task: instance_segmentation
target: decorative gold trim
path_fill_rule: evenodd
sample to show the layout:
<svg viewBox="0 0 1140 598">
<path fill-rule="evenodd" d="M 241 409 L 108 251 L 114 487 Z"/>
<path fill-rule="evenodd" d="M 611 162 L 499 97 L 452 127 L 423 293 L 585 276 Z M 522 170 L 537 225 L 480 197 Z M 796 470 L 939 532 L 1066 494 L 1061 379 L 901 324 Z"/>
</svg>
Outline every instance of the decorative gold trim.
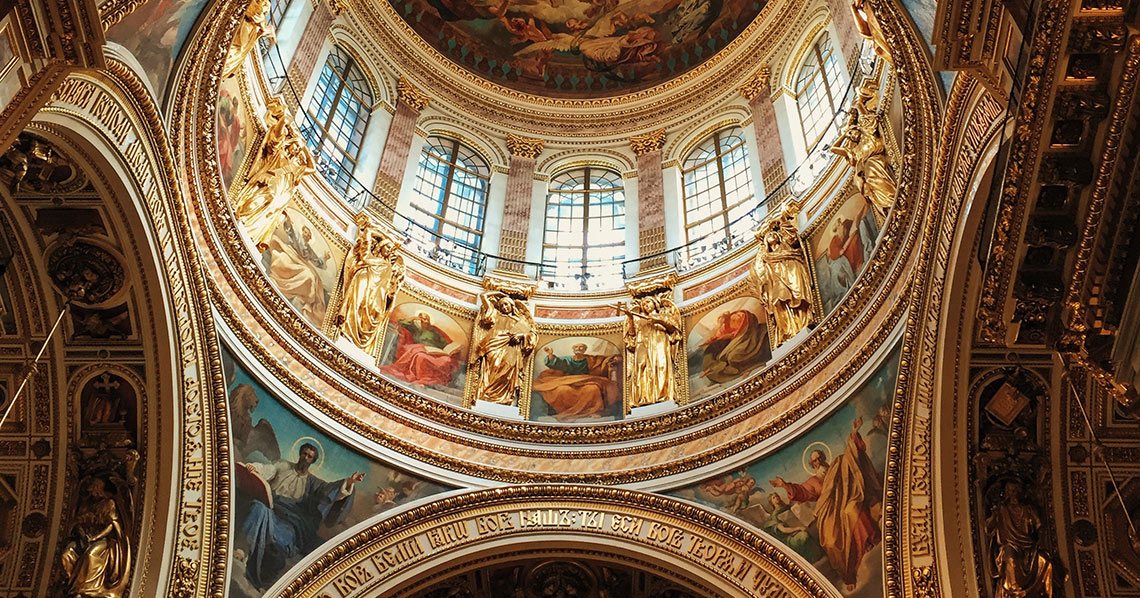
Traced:
<svg viewBox="0 0 1140 598">
<path fill-rule="evenodd" d="M 764 98 L 771 95 L 771 87 L 770 83 L 771 71 L 769 65 L 763 65 L 755 75 L 739 88 L 739 92 L 747 101 L 751 102 L 758 98 Z"/>
<path fill-rule="evenodd" d="M 544 147 L 544 141 L 540 139 L 521 136 L 512 134 L 507 136 L 506 143 L 509 153 L 513 156 L 528 158 L 533 160 L 538 158 Z"/>
<path fill-rule="evenodd" d="M 656 151 L 659 152 L 664 146 L 666 139 L 666 133 L 664 127 L 650 132 L 639 135 L 635 135 L 630 138 L 629 144 L 635 155 L 640 156 Z"/>
<path fill-rule="evenodd" d="M 425 94 L 405 77 L 400 77 L 397 82 L 397 101 L 407 105 L 416 112 L 421 112 L 429 106 L 430 102 L 429 97 Z"/>
<path fill-rule="evenodd" d="M 761 596 L 788 595 L 822 598 L 832 593 L 817 581 L 818 573 L 809 572 L 781 548 L 748 528 L 707 510 L 671 498 L 626 490 L 578 486 L 524 486 L 475 491 L 448 497 L 383 520 L 327 550 L 282 586 L 281 598 L 332 594 L 324 589 L 338 587 L 361 593 L 380 592 L 413 568 L 431 568 L 431 562 L 453 562 L 456 548 L 477 547 L 489 541 L 516 537 L 515 543 L 554 534 L 628 547 L 618 553 L 660 552 L 682 560 L 718 579 L 722 588 L 734 588 L 736 593 Z"/>
</svg>

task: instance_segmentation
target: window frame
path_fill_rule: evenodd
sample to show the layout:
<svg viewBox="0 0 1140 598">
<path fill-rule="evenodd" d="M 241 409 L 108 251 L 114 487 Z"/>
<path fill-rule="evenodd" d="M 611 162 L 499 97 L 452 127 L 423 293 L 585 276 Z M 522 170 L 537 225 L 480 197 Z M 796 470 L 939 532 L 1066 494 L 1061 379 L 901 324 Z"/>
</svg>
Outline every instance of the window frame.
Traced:
<svg viewBox="0 0 1140 598">
<path fill-rule="evenodd" d="M 563 170 L 551 178 L 547 191 L 543 222 L 543 234 L 540 260 L 545 267 L 554 267 L 557 273 L 557 266 L 562 265 L 573 267 L 576 262 L 581 271 L 581 285 L 585 291 L 588 287 L 588 276 L 591 264 L 604 264 L 607 260 L 591 259 L 591 254 L 610 248 L 621 248 L 620 255 L 609 260 L 618 265 L 626 259 L 628 246 L 626 232 L 627 203 L 626 189 L 622 175 L 615 169 L 600 165 L 587 165 Z M 550 228 L 551 222 L 580 220 L 575 215 L 551 218 L 552 201 L 556 198 L 581 198 L 581 245 L 564 245 L 549 240 L 552 234 L 556 235 L 562 231 Z M 620 228 L 613 227 L 605 230 L 614 233 L 620 233 L 620 240 L 605 244 L 590 244 L 591 222 L 619 219 L 622 223 Z M 573 261 L 564 262 L 547 257 L 558 250 L 578 250 L 578 257 Z M 591 207 L 615 204 L 620 205 L 620 213 L 606 214 L 601 213 L 591 214 Z M 569 178 L 570 182 L 579 179 L 583 181 L 582 188 L 555 188 L 556 184 Z M 608 187 L 592 187 L 593 183 L 600 180 L 610 181 L 615 185 Z M 600 171 L 603 175 L 595 176 L 595 171 Z M 570 207 L 578 207 L 572 201 Z M 613 201 L 605 201 L 608 196 Z"/>
<path fill-rule="evenodd" d="M 826 135 L 829 127 L 826 123 L 834 119 L 842 101 L 841 92 L 845 71 L 830 33 L 825 30 L 815 38 L 798 68 L 794 88 L 794 94 L 801 134 L 808 152 Z M 813 107 L 805 105 L 811 102 L 825 111 L 817 114 Z M 805 69 L 812 68 L 811 75 L 805 75 Z M 813 86 L 809 84 L 818 77 L 818 82 Z M 810 124 L 806 118 L 812 118 Z"/>
<path fill-rule="evenodd" d="M 412 189 L 414 196 L 410 203 L 412 210 L 431 220 L 431 225 L 423 227 L 432 233 L 434 246 L 439 249 L 443 239 L 474 252 L 480 252 L 484 241 L 491 174 L 490 162 L 477 150 L 456 138 L 441 133 L 428 136 L 420 150 L 420 156 L 416 166 L 416 178 Z M 482 182 L 481 190 L 475 186 L 467 185 L 472 191 L 471 198 L 455 191 L 457 170 Z M 449 208 L 472 218 L 474 226 L 446 218 Z M 438 186 L 423 176 L 426 171 L 443 175 L 443 186 Z M 467 238 L 460 239 L 445 232 L 447 225 L 474 238 L 474 243 Z M 480 161 L 475 171 L 461 160 L 461 155 Z M 434 212 L 420 205 L 420 200 L 438 205 L 438 211 Z M 430 186 L 437 197 L 430 196 L 422 191 L 425 184 Z M 431 149 L 438 146 L 448 149 L 447 155 L 441 155 Z M 473 254 L 467 269 L 473 273 L 476 265 Z M 454 199 L 469 202 L 471 206 L 461 205 Z M 427 165 L 427 158 L 434 160 L 434 167 Z M 466 207 L 478 208 L 473 212 L 467 212 Z M 441 167 L 447 171 L 441 173 Z"/>
<path fill-rule="evenodd" d="M 374 103 L 374 95 L 371 84 L 364 69 L 352 53 L 339 44 L 334 44 L 327 55 L 306 110 L 305 137 L 325 179 L 337 189 L 346 192 L 353 179 L 370 121 Z M 338 68 L 333 60 L 340 60 L 344 66 Z M 325 151 L 326 143 L 337 153 Z M 338 138 L 344 136 L 347 146 L 341 144 Z M 327 106 L 327 113 L 322 120 L 320 115 Z M 353 113 L 353 119 L 349 120 L 348 113 Z"/>
<path fill-rule="evenodd" d="M 681 164 L 681 204 L 684 222 L 685 239 L 688 243 L 718 230 L 723 231 L 728 248 L 735 244 L 735 235 L 732 230 L 733 220 L 729 217 L 733 211 L 750 200 L 756 198 L 754 180 L 748 152 L 747 138 L 742 128 L 738 124 L 717 129 L 708 135 L 687 154 Z M 717 194 L 710 204 L 719 201 L 718 209 L 712 213 L 697 220 L 692 220 L 691 213 L 700 207 L 709 204 L 698 204 L 697 208 L 689 208 L 690 199 L 699 196 L 696 194 L 690 195 L 690 183 L 698 182 L 690 179 L 697 171 L 716 163 L 715 176 Z M 726 173 L 725 160 L 738 151 L 742 152 L 738 159 L 734 160 L 729 164 L 741 163 L 747 179 L 744 185 L 734 186 L 734 191 L 743 187 L 749 191 L 746 195 L 729 206 L 729 180 L 739 175 L 739 171 L 733 172 L 731 177 Z M 694 237 L 692 233 L 694 228 L 721 219 L 721 226 L 717 229 Z M 694 160 L 694 155 L 704 150 L 711 140 L 713 151 L 709 157 L 694 164 L 689 163 Z M 736 137 L 739 141 L 726 148 L 721 141 L 729 135 Z"/>
</svg>

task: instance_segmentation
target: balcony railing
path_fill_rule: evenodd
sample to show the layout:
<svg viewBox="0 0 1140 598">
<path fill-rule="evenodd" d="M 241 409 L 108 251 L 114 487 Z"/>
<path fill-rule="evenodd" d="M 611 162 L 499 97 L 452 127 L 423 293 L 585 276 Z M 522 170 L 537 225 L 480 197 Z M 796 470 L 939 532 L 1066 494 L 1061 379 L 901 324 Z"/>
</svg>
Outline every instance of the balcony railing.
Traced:
<svg viewBox="0 0 1140 598">
<path fill-rule="evenodd" d="M 831 145 L 846 122 L 847 110 L 857 85 L 874 71 L 874 55 L 866 46 L 840 102 L 841 109 L 835 113 L 823 135 L 808 152 L 806 157 L 788 176 L 756 202 L 750 210 L 730 223 L 729 230 L 748 230 L 750 234 L 737 234 L 730 239 L 723 231 L 716 231 L 665 251 L 632 259 L 566 263 L 525 261 L 491 254 L 457 240 L 445 237 L 396 210 L 389 200 L 380 197 L 353 176 L 345 177 L 338 164 L 328 163 L 322 152 L 314 152 L 318 170 L 352 210 L 359 211 L 370 205 L 382 207 L 394 215 L 392 222 L 382 223 L 395 238 L 402 238 L 407 250 L 454 271 L 478 278 L 484 276 L 489 266 L 514 270 L 538 282 L 541 290 L 572 292 L 613 290 L 620 289 L 626 280 L 642 270 L 642 262 L 663 258 L 683 273 L 714 261 L 751 242 L 755 231 L 766 215 L 774 211 L 790 197 L 800 197 L 827 171 L 837 156 L 831 152 Z M 294 106 L 302 106 L 302 94 L 291 79 L 276 45 L 263 43 L 261 57 L 270 91 L 292 96 Z M 306 110 L 298 108 L 301 130 L 311 132 L 320 129 Z"/>
</svg>

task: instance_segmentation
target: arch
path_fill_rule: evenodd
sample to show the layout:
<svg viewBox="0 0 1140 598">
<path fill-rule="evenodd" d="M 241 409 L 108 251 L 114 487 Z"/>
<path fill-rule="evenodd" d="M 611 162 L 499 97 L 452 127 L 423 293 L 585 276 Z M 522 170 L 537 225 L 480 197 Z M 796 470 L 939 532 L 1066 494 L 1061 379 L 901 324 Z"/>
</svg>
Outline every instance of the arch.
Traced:
<svg viewBox="0 0 1140 598">
<path fill-rule="evenodd" d="M 430 136 L 441 136 L 456 139 L 470 148 L 489 164 L 505 165 L 509 161 L 507 155 L 496 141 L 489 136 L 478 130 L 472 128 L 459 120 L 445 116 L 435 114 L 424 117 L 417 125 L 418 133 L 422 134 L 425 139 Z"/>
<path fill-rule="evenodd" d="M 754 223 L 746 217 L 756 206 L 752 168 L 745 133 L 738 124 L 713 130 L 681 157 L 681 208 L 686 240 L 691 242 L 699 238 L 718 238 L 722 232 L 729 247 L 738 243 L 738 239 L 747 237 Z"/>
<path fill-rule="evenodd" d="M 823 32 L 829 30 L 832 23 L 831 15 L 826 9 L 822 8 L 815 12 L 790 50 L 777 65 L 772 76 L 772 81 L 777 82 L 780 91 L 791 93 L 795 86 L 796 72 L 814 43 Z"/>
<path fill-rule="evenodd" d="M 545 278 L 569 281 L 579 278 L 582 290 L 589 290 L 588 276 L 621 279 L 621 264 L 628 252 L 626 244 L 626 198 L 624 181 L 621 173 L 611 168 L 587 164 L 565 169 L 552 176 L 548 185 L 543 218 L 542 258 Z"/>
<path fill-rule="evenodd" d="M 536 167 L 536 173 L 544 174 L 551 176 L 576 167 L 589 166 L 604 168 L 623 174 L 636 170 L 636 163 L 625 154 L 617 150 L 605 149 L 594 149 L 584 150 L 576 148 L 558 152 L 542 160 Z"/>
<path fill-rule="evenodd" d="M 707 119 L 689 126 L 678 134 L 672 141 L 668 142 L 663 155 L 663 162 L 668 162 L 672 160 L 681 161 L 709 136 L 719 130 L 734 126 L 743 127 L 745 122 L 752 116 L 746 105 L 740 104 L 734 104 L 724 107 L 709 115 Z"/>
<path fill-rule="evenodd" d="M 394 79 L 384 70 L 373 63 L 371 54 L 365 50 L 357 38 L 342 23 L 334 23 L 330 29 L 329 35 L 333 45 L 343 48 L 351 54 L 353 58 L 361 68 L 374 94 L 375 101 L 369 109 L 374 109 L 382 101 L 394 106 L 396 93 Z M 295 2 L 300 0 L 289 0 Z"/>
<path fill-rule="evenodd" d="M 157 109 L 146 94 L 143 82 L 127 67 L 113 60 L 105 73 L 72 74 L 31 123 L 35 132 L 83 156 L 104 178 L 109 201 L 118 202 L 118 210 L 134 235 L 136 257 L 149 303 L 159 312 L 153 323 L 154 387 L 146 392 L 155 424 L 148 427 L 150 456 L 146 461 L 148 482 L 140 520 L 162 524 L 142 527 L 132 589 L 141 594 L 170 595 L 185 587 L 194 595 L 222 589 L 227 551 L 215 530 L 216 521 L 225 521 L 229 511 L 226 413 L 220 359 L 209 314 L 202 270 L 191 251 L 192 238 L 180 194 L 172 156 L 163 149 L 165 137 Z"/>
<path fill-rule="evenodd" d="M 482 155 L 459 139 L 443 135 L 434 135 L 427 138 L 418 155 L 412 195 L 409 205 L 412 212 L 411 220 L 422 224 L 411 233 L 420 236 L 422 241 L 466 263 L 466 270 L 473 275 L 478 266 L 476 253 L 481 249 L 484 237 L 491 173 L 491 165 Z"/>
<path fill-rule="evenodd" d="M 537 547 L 593 550 L 622 557 L 636 557 L 658 565 L 686 571 L 696 584 L 711 586 L 730 596 L 834 596 L 833 592 L 799 556 L 785 553 L 766 537 L 725 518 L 676 499 L 632 491 L 581 486 L 517 486 L 456 494 L 356 528 L 331 541 L 285 576 L 269 593 L 282 596 L 319 595 L 328 588 L 330 595 L 382 596 L 431 576 L 446 568 L 457 568 L 503 548 Z M 434 522 L 426 530 L 422 521 Z"/>
</svg>

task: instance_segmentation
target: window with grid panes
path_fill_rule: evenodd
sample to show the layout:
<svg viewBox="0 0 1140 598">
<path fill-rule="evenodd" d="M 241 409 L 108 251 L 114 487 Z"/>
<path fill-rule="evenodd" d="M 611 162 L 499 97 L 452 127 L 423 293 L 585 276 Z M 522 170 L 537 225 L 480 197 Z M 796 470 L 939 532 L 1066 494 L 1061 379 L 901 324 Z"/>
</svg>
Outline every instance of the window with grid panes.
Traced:
<svg viewBox="0 0 1140 598">
<path fill-rule="evenodd" d="M 285 69 L 275 42 L 268 37 L 263 37 L 258 41 L 263 60 L 262 64 L 266 71 L 266 75 L 271 87 L 276 91 L 285 77 Z M 276 35 L 281 34 L 279 30 L 284 16 L 293 0 L 270 0 L 269 21 Z"/>
<path fill-rule="evenodd" d="M 280 26 L 284 16 L 291 4 L 292 0 L 270 0 L 269 22 L 276 31 Z"/>
<path fill-rule="evenodd" d="M 828 34 L 824 32 L 813 45 L 800 68 L 795 90 L 799 115 L 805 142 L 809 150 L 815 145 L 826 131 L 836 112 L 842 99 L 840 61 Z"/>
<path fill-rule="evenodd" d="M 545 276 L 556 279 L 579 279 L 584 289 L 592 276 L 620 277 L 621 262 L 625 257 L 625 198 L 622 177 L 614 171 L 597 167 L 588 166 L 561 173 L 551 179 L 546 206 L 542 258 Z"/>
<path fill-rule="evenodd" d="M 489 164 L 472 149 L 453 139 L 439 136 L 428 137 L 422 149 L 416 176 L 412 207 L 421 217 L 415 218 L 417 222 L 425 223 L 435 236 L 437 247 L 442 237 L 468 249 L 462 255 L 474 258 L 473 252 L 480 249 L 482 243 L 485 211 L 490 175 Z M 473 274 L 476 265 L 472 258 L 466 268 Z"/>
<path fill-rule="evenodd" d="M 725 242 L 727 247 L 732 246 L 737 238 L 748 235 L 752 225 L 751 219 L 745 216 L 755 207 L 753 183 L 743 131 L 738 127 L 716 131 L 688 155 L 683 163 L 682 174 L 685 222 L 688 242 L 707 237 L 710 242 Z"/>
<path fill-rule="evenodd" d="M 333 46 L 322 70 L 308 109 L 309 118 L 303 128 L 306 140 L 316 159 L 319 168 L 329 182 L 342 191 L 347 191 L 360 153 L 362 140 L 369 121 L 373 98 L 372 90 L 362 70 L 349 53 L 339 46 Z"/>
</svg>

